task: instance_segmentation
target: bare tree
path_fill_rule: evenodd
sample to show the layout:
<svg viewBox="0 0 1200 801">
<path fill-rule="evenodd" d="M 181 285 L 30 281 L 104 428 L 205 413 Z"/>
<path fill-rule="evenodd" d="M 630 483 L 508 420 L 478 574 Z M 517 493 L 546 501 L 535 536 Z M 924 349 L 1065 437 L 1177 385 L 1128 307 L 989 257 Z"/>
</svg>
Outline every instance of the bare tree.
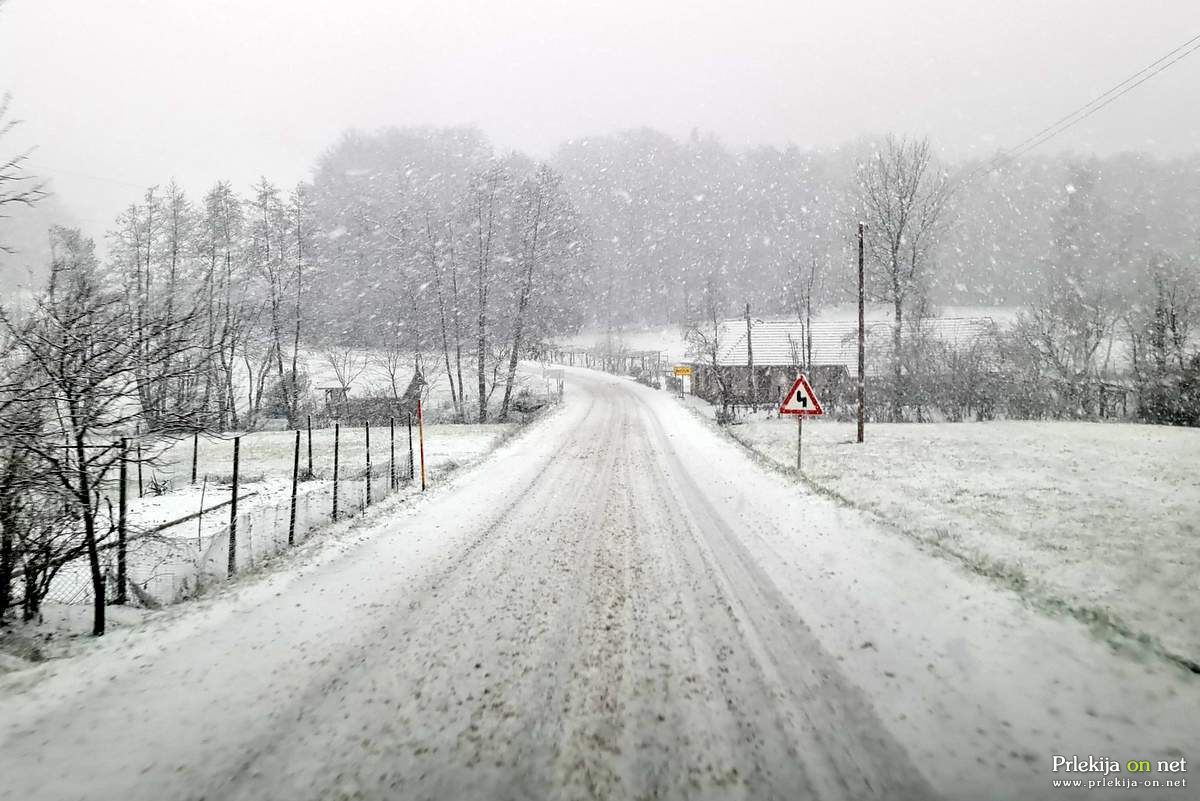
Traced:
<svg viewBox="0 0 1200 801">
<path fill-rule="evenodd" d="M 1195 348 L 1195 333 L 1200 327 L 1200 276 L 1193 265 L 1187 265 L 1182 259 L 1165 254 L 1157 254 L 1151 257 L 1147 266 L 1151 296 L 1148 303 L 1138 304 L 1150 314 L 1144 324 L 1153 334 L 1153 346 L 1163 354 L 1155 359 L 1165 364 L 1170 363 L 1179 370 L 1184 370 Z"/>
<path fill-rule="evenodd" d="M 61 503 L 53 492 L 48 492 L 41 483 L 41 474 L 34 472 L 26 476 L 16 497 L 4 499 L 5 515 L 14 537 L 17 557 L 13 579 L 19 578 L 24 590 L 20 600 L 22 621 L 31 621 L 39 616 L 42 603 L 62 569 L 87 554 L 87 544 L 79 535 L 77 522 L 71 515 L 69 506 Z"/>
<path fill-rule="evenodd" d="M 307 187 L 301 183 L 293 192 L 290 205 L 294 238 L 294 264 L 295 270 L 293 278 L 294 296 L 293 332 L 289 378 L 290 390 L 285 397 L 288 402 L 289 425 L 294 427 L 299 425 L 299 409 L 301 402 L 301 381 L 299 363 L 299 354 L 304 316 L 303 306 L 306 290 L 306 260 L 311 258 L 314 249 L 310 247 L 309 239 L 314 226 L 312 220 L 313 210 Z"/>
<path fill-rule="evenodd" d="M 205 302 L 204 335 L 205 351 L 216 355 L 205 379 L 203 393 L 205 408 L 213 413 L 217 429 L 225 430 L 239 426 L 235 389 L 238 351 L 242 346 L 249 316 L 242 260 L 242 232 L 244 221 L 241 204 L 229 183 L 220 181 L 206 194 L 201 229 L 200 253 L 205 265 L 201 293 Z"/>
<path fill-rule="evenodd" d="M 0 157 L 0 219 L 4 219 L 3 210 L 5 206 L 14 205 L 31 206 L 47 195 L 44 186 L 26 172 L 26 163 L 29 155 L 27 151 L 8 157 Z M 19 120 L 12 119 L 9 114 L 11 95 L 6 93 L 0 99 L 0 141 L 19 124 Z M 0 252 L 11 252 L 0 239 Z"/>
<path fill-rule="evenodd" d="M 1147 421 L 1178 424 L 1191 418 L 1197 412 L 1189 408 L 1184 389 L 1188 379 L 1189 363 L 1200 350 L 1194 340 L 1194 332 L 1200 324 L 1200 278 L 1180 259 L 1164 253 L 1155 253 L 1148 256 L 1144 279 L 1137 283 L 1143 288 L 1123 316 L 1129 337 L 1133 371 L 1139 387 L 1139 414 Z"/>
<path fill-rule="evenodd" d="M 278 352 L 271 337 L 271 321 L 267 311 L 268 301 L 243 307 L 240 335 L 241 349 L 240 353 L 246 376 L 246 412 L 242 420 L 244 429 L 252 429 L 257 425 L 267 387 L 267 380 L 278 359 Z M 230 354 L 236 356 L 236 350 Z"/>
<path fill-rule="evenodd" d="M 39 435 L 44 427 L 45 412 L 41 405 L 33 400 L 35 395 L 32 372 L 26 361 L 14 353 L 11 338 L 4 335 L 0 340 L 0 348 L 4 354 L 0 384 L 0 625 L 13 600 L 12 591 L 24 550 L 20 546 L 19 538 L 27 525 L 30 506 L 30 489 L 35 480 L 38 467 L 36 457 L 25 444 L 29 437 Z"/>
<path fill-rule="evenodd" d="M 1093 389 L 1101 378 L 1098 353 L 1111 334 L 1116 321 L 1112 306 L 1102 294 L 1055 281 L 1049 293 L 1019 313 L 1015 331 L 1019 341 L 1027 350 L 1031 369 L 1045 381 L 1050 383 L 1057 397 L 1057 412 L 1073 415 L 1091 413 L 1093 406 Z"/>
<path fill-rule="evenodd" d="M 451 317 L 455 348 L 455 358 L 454 373 L 457 379 L 459 395 L 459 404 L 458 415 L 460 422 L 466 422 L 466 408 L 468 397 L 463 372 L 463 338 L 462 303 L 460 289 L 459 265 L 454 244 L 454 233 L 451 229 L 449 238 L 450 246 L 448 253 L 449 279 L 449 294 Z"/>
<path fill-rule="evenodd" d="M 253 212 L 249 241 L 251 260 L 259 280 L 267 345 L 263 364 L 258 376 L 257 390 L 260 397 L 269 371 L 273 370 L 290 426 L 296 426 L 299 401 L 294 372 L 297 361 L 295 351 L 298 347 L 299 321 L 299 286 L 291 286 L 302 272 L 298 263 L 289 258 L 288 249 L 293 243 L 290 215 L 275 186 L 264 178 L 253 188 L 254 195 L 250 205 Z M 294 312 L 297 316 L 294 323 L 288 317 Z M 250 359 L 247 353 L 246 360 L 248 368 Z M 288 354 L 290 340 L 292 353 Z M 286 336 L 291 328 L 292 336 Z"/>
<path fill-rule="evenodd" d="M 553 235 L 553 209 L 559 178 L 544 164 L 535 175 L 523 181 L 518 194 L 519 209 L 516 215 L 518 229 L 518 265 L 520 273 L 516 304 L 513 315 L 512 336 L 506 380 L 499 416 L 501 421 L 507 420 L 518 363 L 522 351 L 525 320 L 540 260 L 546 247 L 546 240 Z"/>
<path fill-rule="evenodd" d="M 411 372 L 410 367 L 411 363 L 407 349 L 397 343 L 391 343 L 371 352 L 367 359 L 383 372 L 388 381 L 388 390 L 391 400 L 398 402 L 404 394 L 405 378 Z"/>
<path fill-rule="evenodd" d="M 12 600 L 12 590 L 19 552 L 17 539 L 30 506 L 28 493 L 20 491 L 29 478 L 32 455 L 23 443 L 31 429 L 40 430 L 38 409 L 30 407 L 26 376 L 15 375 L 12 367 L 23 373 L 22 360 L 12 358 L 12 341 L 0 341 L 5 361 L 17 364 L 3 364 L 4 376 L 0 381 L 0 624 Z M 25 152 L 0 161 L 0 212 L 8 205 L 32 206 L 45 195 L 44 188 L 25 172 L 25 163 L 29 154 Z M 0 100 L 0 140 L 17 125 L 18 121 L 9 118 L 10 95 L 6 94 Z M 12 252 L 0 238 L 0 252 Z"/>
<path fill-rule="evenodd" d="M 801 342 L 791 344 L 793 351 L 798 347 L 800 351 L 793 356 L 793 361 L 798 361 L 805 371 L 812 365 L 813 348 L 812 325 L 816 293 L 819 291 L 818 280 L 818 258 L 814 247 L 810 251 L 807 259 L 797 257 L 793 259 L 793 274 L 790 286 L 790 293 L 793 310 L 801 324 Z"/>
<path fill-rule="evenodd" d="M 1019 347 L 1015 354 L 1042 383 L 1051 413 L 1075 416 L 1094 414 L 1099 396 L 1099 387 L 1106 371 L 1107 352 L 1120 317 L 1119 281 L 1105 268 L 1115 257 L 1100 233 L 1113 225 L 1112 217 L 1097 188 L 1097 176 L 1089 165 L 1075 165 L 1071 170 L 1064 201 L 1054 215 L 1054 245 L 1052 253 L 1042 259 L 1032 285 L 1037 289 L 1031 301 L 1018 317 L 1015 335 Z"/>
<path fill-rule="evenodd" d="M 452 231 L 448 237 L 442 237 L 443 228 L 433 222 L 433 212 L 427 207 L 424 212 L 425 257 L 429 271 L 433 276 L 436 297 L 439 333 L 449 390 L 456 418 L 461 421 L 465 419 L 465 400 L 461 369 L 462 347 L 458 315 L 457 279 Z M 451 359 L 452 349 L 458 369 L 458 380 L 457 385 Z M 450 281 L 446 277 L 447 262 L 450 267 Z"/>
<path fill-rule="evenodd" d="M 52 263 L 48 287 L 26 320 L 16 320 L 9 311 L 0 310 L 0 329 L 31 370 L 27 399 L 47 409 L 46 430 L 28 430 L 20 442 L 41 463 L 46 482 L 78 526 L 90 568 L 94 600 L 93 633 L 100 636 L 105 630 L 105 583 L 99 555 L 116 530 L 111 513 L 106 520 L 101 511 L 105 503 L 101 489 L 111 477 L 122 456 L 116 439 L 139 419 L 140 370 L 160 370 L 169 361 L 188 362 L 193 345 L 182 344 L 178 353 L 159 347 L 147 355 L 138 339 L 118 334 L 132 329 L 131 312 L 122 293 L 104 285 L 96 265 L 93 244 L 75 231 L 56 227 L 52 233 Z M 179 333 L 187 330 L 193 319 L 182 313 L 172 320 L 149 314 L 143 318 L 144 332 L 158 343 L 187 342 Z M 181 412 L 173 423 L 178 426 L 194 424 Z"/>
<path fill-rule="evenodd" d="M 327 345 L 322 352 L 323 358 L 333 371 L 337 382 L 342 394 L 343 399 L 348 398 L 351 387 L 361 376 L 367 367 L 368 361 L 366 355 L 347 346 L 333 345 Z M 345 408 L 344 401 L 342 410 L 344 414 Z"/>
<path fill-rule="evenodd" d="M 469 194 L 469 204 L 474 243 L 476 306 L 476 347 L 478 398 L 478 423 L 486 422 L 490 395 L 487 378 L 489 352 L 489 291 L 492 278 L 493 250 L 497 227 L 500 201 L 499 194 L 507 179 L 506 170 L 497 163 L 476 176 Z"/>
<path fill-rule="evenodd" d="M 905 367 L 901 341 L 906 304 L 912 295 L 922 293 L 932 252 L 945 220 L 951 188 L 947 175 L 935 164 L 929 139 L 911 140 L 889 135 L 880 148 L 858 166 L 858 196 L 868 233 L 867 241 L 876 275 L 875 290 L 879 297 L 892 305 L 894 313 L 892 367 L 894 387 L 891 396 L 891 419 L 898 422 L 904 402 L 903 382 Z"/>
<path fill-rule="evenodd" d="M 721 317 L 721 302 L 711 275 L 706 282 L 704 293 L 704 310 L 701 316 L 684 325 L 684 337 L 688 356 L 703 365 L 703 380 L 715 382 L 721 406 L 718 422 L 729 422 L 733 395 L 731 371 L 721 364 L 721 358 L 727 343 L 727 329 Z"/>
</svg>

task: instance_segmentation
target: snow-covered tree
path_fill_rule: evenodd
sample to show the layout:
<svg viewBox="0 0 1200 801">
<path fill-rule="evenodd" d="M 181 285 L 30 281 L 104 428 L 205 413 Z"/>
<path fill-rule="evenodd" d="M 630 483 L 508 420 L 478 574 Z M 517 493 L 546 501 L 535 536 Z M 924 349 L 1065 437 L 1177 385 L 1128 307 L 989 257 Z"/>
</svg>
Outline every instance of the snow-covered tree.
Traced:
<svg viewBox="0 0 1200 801">
<path fill-rule="evenodd" d="M 927 291 L 933 252 L 946 221 L 951 190 L 949 177 L 935 159 L 928 139 L 915 140 L 890 136 L 858 167 L 858 201 L 867 229 L 867 243 L 873 275 L 872 288 L 875 295 L 890 304 L 893 310 L 892 397 L 891 418 L 899 421 L 904 403 L 904 374 L 906 370 L 902 340 L 905 310 L 912 301 L 920 302 Z"/>
</svg>

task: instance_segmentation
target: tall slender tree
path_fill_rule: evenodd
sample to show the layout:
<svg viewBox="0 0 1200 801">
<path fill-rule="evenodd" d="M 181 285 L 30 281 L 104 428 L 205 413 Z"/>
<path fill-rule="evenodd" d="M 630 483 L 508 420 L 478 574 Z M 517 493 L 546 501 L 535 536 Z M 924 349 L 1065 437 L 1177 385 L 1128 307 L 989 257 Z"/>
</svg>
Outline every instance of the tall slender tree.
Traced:
<svg viewBox="0 0 1200 801">
<path fill-rule="evenodd" d="M 949 178 L 936 162 L 928 139 L 913 140 L 889 135 L 858 167 L 858 199 L 861 212 L 867 223 L 867 242 L 875 275 L 874 292 L 893 307 L 893 318 L 891 419 L 898 422 L 904 402 L 904 350 L 901 342 L 906 306 L 914 295 L 924 293 L 928 287 L 928 271 L 937 240 L 946 222 L 951 190 Z"/>
</svg>

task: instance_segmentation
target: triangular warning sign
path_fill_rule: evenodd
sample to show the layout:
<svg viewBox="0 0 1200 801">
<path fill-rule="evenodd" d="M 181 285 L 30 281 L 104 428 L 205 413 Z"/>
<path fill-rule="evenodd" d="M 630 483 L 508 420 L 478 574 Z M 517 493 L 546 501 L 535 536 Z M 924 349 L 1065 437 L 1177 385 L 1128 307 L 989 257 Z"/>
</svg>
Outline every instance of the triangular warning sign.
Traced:
<svg viewBox="0 0 1200 801">
<path fill-rule="evenodd" d="M 816 416 L 823 415 L 823 410 L 812 389 L 806 377 L 802 374 L 798 377 L 785 397 L 779 408 L 779 414 Z"/>
</svg>

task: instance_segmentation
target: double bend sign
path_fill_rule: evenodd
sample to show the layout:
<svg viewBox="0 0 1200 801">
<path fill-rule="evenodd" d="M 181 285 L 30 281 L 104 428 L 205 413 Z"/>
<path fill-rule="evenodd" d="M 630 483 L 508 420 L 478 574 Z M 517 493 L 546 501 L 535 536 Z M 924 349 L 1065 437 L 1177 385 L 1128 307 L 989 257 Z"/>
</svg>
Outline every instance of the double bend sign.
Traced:
<svg viewBox="0 0 1200 801">
<path fill-rule="evenodd" d="M 807 416 L 816 416 L 823 415 L 823 410 L 812 389 L 806 377 L 802 373 L 796 380 L 782 402 L 779 408 L 779 413 L 783 414 Z"/>
</svg>

